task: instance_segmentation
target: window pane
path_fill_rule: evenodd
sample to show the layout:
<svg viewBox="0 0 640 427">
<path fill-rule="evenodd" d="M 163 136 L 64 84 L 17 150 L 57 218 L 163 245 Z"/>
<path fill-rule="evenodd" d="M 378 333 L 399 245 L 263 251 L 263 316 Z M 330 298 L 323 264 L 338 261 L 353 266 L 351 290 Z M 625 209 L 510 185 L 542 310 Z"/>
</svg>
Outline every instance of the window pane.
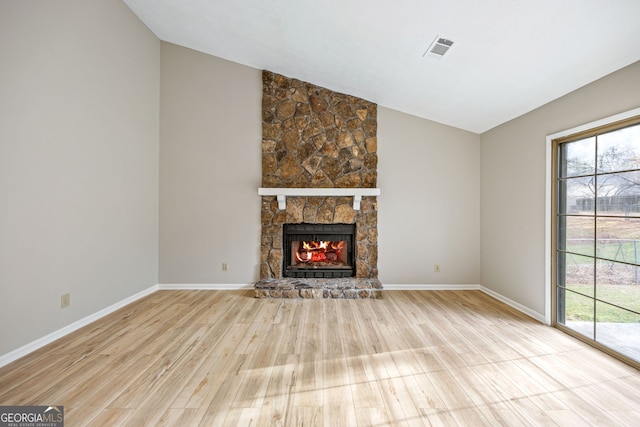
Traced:
<svg viewBox="0 0 640 427">
<path fill-rule="evenodd" d="M 611 172 L 625 170 L 640 169 L 640 125 L 636 125 L 614 131 L 598 136 L 598 166 L 599 172 Z"/>
<path fill-rule="evenodd" d="M 626 216 L 640 216 L 640 171 L 619 173 L 597 176 L 597 188 L 598 192 L 597 207 L 599 214 Z"/>
<path fill-rule="evenodd" d="M 566 256 L 558 259 L 559 263 L 558 271 L 563 273 L 563 277 L 559 279 L 559 285 L 563 286 L 570 290 L 592 297 L 595 296 L 594 291 L 594 285 L 595 281 L 594 274 L 594 258 L 587 257 L 570 254 L 566 254 Z"/>
<path fill-rule="evenodd" d="M 596 284 L 601 285 L 635 285 L 640 284 L 640 267 L 606 260 L 598 260 L 597 263 Z"/>
<path fill-rule="evenodd" d="M 640 218 L 619 218 L 597 217 L 597 239 L 596 256 L 600 258 L 616 261 L 638 264 L 640 261 Z"/>
<path fill-rule="evenodd" d="M 563 249 L 569 252 L 584 255 L 595 256 L 595 233 L 594 229 L 595 217 L 581 217 L 569 216 L 564 218 L 565 228 L 564 233 L 566 241 L 559 241 L 559 249 Z"/>
<path fill-rule="evenodd" d="M 597 302 L 596 342 L 597 341 L 611 348 L 636 360 L 640 360 L 640 315 L 613 306 L 602 302 Z"/>
<path fill-rule="evenodd" d="M 559 177 L 567 177 L 592 174 L 595 173 L 595 137 L 589 137 L 589 138 L 562 144 L 559 149 L 560 163 Z"/>
<path fill-rule="evenodd" d="M 595 176 L 588 176 L 586 177 L 572 178 L 560 181 L 559 194 L 559 214 L 571 214 L 580 215 L 584 214 L 591 215 L 595 213 Z"/>
<path fill-rule="evenodd" d="M 592 339 L 594 338 L 594 299 L 580 295 L 568 290 L 558 288 L 558 306 L 560 309 L 560 304 L 564 302 L 564 324 L 568 327 L 583 335 Z M 557 314 L 558 322 L 562 323 L 560 313 Z"/>
<path fill-rule="evenodd" d="M 630 266 L 617 263 L 611 263 L 613 268 L 598 268 L 596 281 L 597 279 L 596 293 L 597 299 L 640 313 L 640 284 L 635 283 L 636 277 L 636 273 L 640 273 L 635 271 L 639 267 Z"/>
</svg>

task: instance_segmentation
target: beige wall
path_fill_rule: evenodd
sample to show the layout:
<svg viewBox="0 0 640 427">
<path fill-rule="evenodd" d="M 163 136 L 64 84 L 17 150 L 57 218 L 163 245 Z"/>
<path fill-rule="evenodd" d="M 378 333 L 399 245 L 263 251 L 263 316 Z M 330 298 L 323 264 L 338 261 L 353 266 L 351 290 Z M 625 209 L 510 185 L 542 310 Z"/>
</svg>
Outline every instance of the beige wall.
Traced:
<svg viewBox="0 0 640 427">
<path fill-rule="evenodd" d="M 159 78 L 160 42 L 126 6 L 118 1 L 53 0 L 49 1 L 0 1 L 0 191 L 0 355 L 16 349 L 157 283 Z M 60 295 L 71 292 L 71 306 L 63 310 L 60 306 Z"/>
<path fill-rule="evenodd" d="M 545 222 L 546 136 L 558 132 L 629 110 L 640 106 L 640 61 L 520 117 L 482 134 L 481 162 L 482 166 L 481 179 L 482 196 L 481 213 L 481 252 L 482 282 L 484 286 L 541 314 L 545 314 Z"/>
<path fill-rule="evenodd" d="M 162 43 L 160 189 L 160 284 L 182 284 L 249 285 L 259 279 L 260 199 L 257 194 L 261 178 L 261 75 L 260 71 L 167 43 Z M 479 136 L 385 108 L 378 108 L 379 184 L 382 194 L 379 199 L 380 242 L 379 271 L 383 283 L 404 284 L 479 284 Z M 433 273 L 433 263 L 442 264 L 442 273 Z M 221 265 L 228 262 L 229 270 L 223 273 Z"/>
<path fill-rule="evenodd" d="M 480 191 L 480 139 L 479 135 L 385 108 L 378 107 L 378 181 L 381 192 L 379 199 L 379 274 L 382 285 L 442 284 L 440 285 L 480 284 L 479 227 Z M 434 264 L 440 264 L 440 273 L 434 272 Z"/>
<path fill-rule="evenodd" d="M 261 199 L 258 195 L 261 179 L 261 98 L 262 90 L 261 71 L 167 43 L 162 43 L 161 79 L 160 208 L 159 281 L 164 284 L 250 284 L 258 280 L 259 267 L 260 217 Z M 222 271 L 222 262 L 228 263 L 228 271 Z"/>
</svg>

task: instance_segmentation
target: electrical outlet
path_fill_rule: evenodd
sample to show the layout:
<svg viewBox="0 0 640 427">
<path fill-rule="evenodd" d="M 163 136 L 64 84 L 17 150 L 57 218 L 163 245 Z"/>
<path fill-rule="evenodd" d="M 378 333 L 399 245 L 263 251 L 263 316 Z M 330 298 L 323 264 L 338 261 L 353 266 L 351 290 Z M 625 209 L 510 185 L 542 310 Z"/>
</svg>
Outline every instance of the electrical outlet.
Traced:
<svg viewBox="0 0 640 427">
<path fill-rule="evenodd" d="M 438 272 L 439 274 L 440 270 L 440 265 L 438 264 L 434 264 L 434 272 Z"/>
<path fill-rule="evenodd" d="M 61 308 L 66 308 L 70 306 L 70 294 L 68 293 L 61 295 L 60 302 Z"/>
<path fill-rule="evenodd" d="M 222 271 L 228 271 L 228 265 L 225 261 L 223 264 L 222 262 Z"/>
</svg>

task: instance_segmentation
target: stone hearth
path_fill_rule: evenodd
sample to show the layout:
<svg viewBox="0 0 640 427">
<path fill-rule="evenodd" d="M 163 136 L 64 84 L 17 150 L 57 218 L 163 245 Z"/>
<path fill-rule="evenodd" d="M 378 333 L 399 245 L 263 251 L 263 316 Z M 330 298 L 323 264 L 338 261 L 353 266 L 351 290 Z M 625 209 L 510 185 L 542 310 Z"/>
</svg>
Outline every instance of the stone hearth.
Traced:
<svg viewBox="0 0 640 427">
<path fill-rule="evenodd" d="M 260 281 L 255 284 L 256 297 L 319 298 L 381 298 L 382 286 L 377 277 L 378 236 L 377 227 L 377 196 L 362 196 L 360 203 L 354 206 L 354 196 L 292 196 L 286 198 L 286 207 L 279 203 L 275 195 L 262 195 L 262 216 Z M 331 91 L 327 89 L 270 72 L 263 71 L 262 123 L 263 129 L 262 152 L 262 188 L 321 188 L 328 189 L 361 188 L 374 189 L 377 183 L 377 105 L 359 98 Z M 355 277 L 327 279 L 283 278 L 283 227 L 284 223 L 293 224 L 305 223 L 328 224 L 355 224 Z"/>
<path fill-rule="evenodd" d="M 382 283 L 377 279 L 348 278 L 332 279 L 311 279 L 303 278 L 299 279 L 287 278 L 281 279 L 265 279 L 261 280 L 255 284 L 255 289 L 256 297 L 261 298 L 299 298 L 312 299 L 335 298 L 345 298 L 349 299 L 368 298 L 378 299 L 382 297 Z"/>
</svg>

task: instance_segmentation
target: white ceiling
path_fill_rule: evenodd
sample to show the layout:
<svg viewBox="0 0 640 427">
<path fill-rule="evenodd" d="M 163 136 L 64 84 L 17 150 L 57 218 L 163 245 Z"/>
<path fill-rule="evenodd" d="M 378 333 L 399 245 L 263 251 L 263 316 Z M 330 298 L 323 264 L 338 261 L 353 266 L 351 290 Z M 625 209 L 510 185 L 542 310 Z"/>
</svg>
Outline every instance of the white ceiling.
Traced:
<svg viewBox="0 0 640 427">
<path fill-rule="evenodd" d="M 268 70 L 372 101 L 384 106 L 477 133 L 486 131 L 640 59 L 640 0 L 289 0 L 123 0 L 160 39 L 255 68 Z M 422 56 L 436 35 L 455 41 L 452 48 L 442 60 Z"/>
</svg>

